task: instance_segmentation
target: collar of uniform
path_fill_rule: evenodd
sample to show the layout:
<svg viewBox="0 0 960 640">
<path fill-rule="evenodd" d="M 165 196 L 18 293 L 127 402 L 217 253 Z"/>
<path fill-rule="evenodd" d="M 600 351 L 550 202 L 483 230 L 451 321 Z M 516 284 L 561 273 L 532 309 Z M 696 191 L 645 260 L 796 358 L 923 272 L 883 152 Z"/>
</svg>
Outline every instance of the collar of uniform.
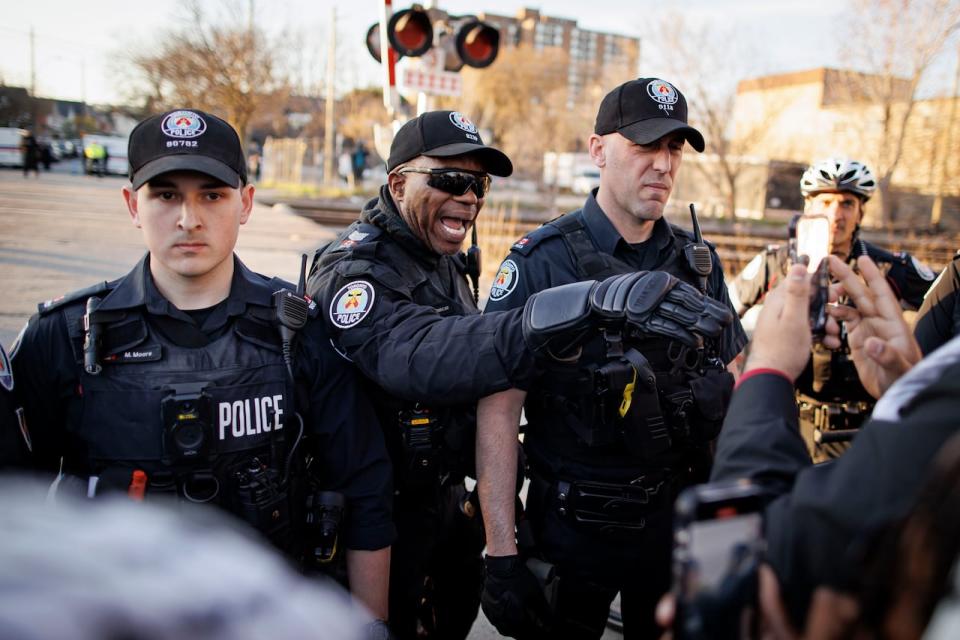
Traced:
<svg viewBox="0 0 960 640">
<path fill-rule="evenodd" d="M 582 216 L 586 226 L 598 247 L 601 251 L 613 256 L 620 242 L 625 247 L 631 247 L 620 234 L 597 202 L 596 197 L 597 189 L 594 189 L 588 197 L 582 209 Z M 655 222 L 651 236 L 659 253 L 667 247 L 672 246 L 674 235 L 665 219 L 661 217 Z"/>
<path fill-rule="evenodd" d="M 389 192 L 388 185 L 381 185 L 379 198 L 370 202 L 361 213 L 361 221 L 374 225 L 382 229 L 388 234 L 409 253 L 417 259 L 432 268 L 437 268 L 442 256 L 429 249 L 413 232 L 402 217 Z"/>
<path fill-rule="evenodd" d="M 138 307 L 147 304 L 147 295 L 146 277 L 149 272 L 149 253 L 146 253 L 130 272 L 118 281 L 117 285 L 102 301 L 98 308 L 102 310 L 123 310 Z"/>
<path fill-rule="evenodd" d="M 585 225 L 592 238 L 600 251 L 609 255 L 613 255 L 619 242 L 623 240 L 620 234 L 597 202 L 596 197 L 597 190 L 593 189 L 582 208 L 582 216 Z"/>
<path fill-rule="evenodd" d="M 184 315 L 161 294 L 153 280 L 149 267 L 149 253 L 147 253 L 104 299 L 98 309 L 103 310 L 121 310 L 144 306 L 150 314 L 178 316 Z M 248 304 L 270 307 L 272 292 L 264 279 L 251 271 L 234 255 L 234 269 L 226 312 L 230 315 L 238 315 L 244 312 Z"/>
</svg>

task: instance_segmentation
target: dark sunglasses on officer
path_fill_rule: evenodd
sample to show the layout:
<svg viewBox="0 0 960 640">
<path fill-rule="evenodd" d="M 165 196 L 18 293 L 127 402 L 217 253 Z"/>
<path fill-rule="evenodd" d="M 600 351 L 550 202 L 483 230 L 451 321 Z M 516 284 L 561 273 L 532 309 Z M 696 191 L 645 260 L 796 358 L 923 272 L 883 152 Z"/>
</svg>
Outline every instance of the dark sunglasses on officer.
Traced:
<svg viewBox="0 0 960 640">
<path fill-rule="evenodd" d="M 397 173 L 420 173 L 429 175 L 426 185 L 455 196 L 462 196 L 471 188 L 478 199 L 484 198 L 491 185 L 491 177 L 486 173 L 453 168 L 439 168 L 405 167 L 400 169 Z"/>
</svg>

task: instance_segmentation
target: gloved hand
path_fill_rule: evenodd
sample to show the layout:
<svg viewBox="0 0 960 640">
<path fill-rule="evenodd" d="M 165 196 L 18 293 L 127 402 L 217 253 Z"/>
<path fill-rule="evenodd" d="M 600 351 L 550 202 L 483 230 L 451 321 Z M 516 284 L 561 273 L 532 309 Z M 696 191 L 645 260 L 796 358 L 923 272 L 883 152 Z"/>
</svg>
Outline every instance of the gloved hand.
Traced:
<svg viewBox="0 0 960 640">
<path fill-rule="evenodd" d="M 716 337 L 733 319 L 732 311 L 719 302 L 703 294 L 694 287 L 665 272 L 653 271 L 618 276 L 618 280 L 611 283 L 607 286 L 603 301 L 616 307 L 623 298 L 627 326 L 645 333 L 661 335 L 681 342 L 692 347 L 700 346 L 702 338 Z M 599 286 L 595 298 L 600 295 L 601 289 L 610 279 Z M 626 289 L 625 295 L 620 294 Z"/>
<path fill-rule="evenodd" d="M 500 634 L 520 639 L 548 637 L 552 623 L 553 615 L 538 581 L 525 565 L 522 559 L 517 555 L 492 557 L 486 555 L 485 562 L 486 572 L 481 599 L 481 605 L 484 613 Z"/>
<path fill-rule="evenodd" d="M 547 355 L 557 360 L 571 359 L 577 355 L 577 349 L 597 328 L 608 327 L 616 329 L 627 326 L 645 333 L 661 335 L 678 340 L 692 347 L 700 346 L 700 337 L 715 337 L 733 318 L 732 312 L 720 303 L 702 294 L 695 288 L 667 273 L 654 271 L 629 273 L 611 277 L 601 281 L 585 281 L 559 286 L 539 292 L 528 299 L 523 311 L 523 335 L 528 346 L 535 355 Z"/>
</svg>

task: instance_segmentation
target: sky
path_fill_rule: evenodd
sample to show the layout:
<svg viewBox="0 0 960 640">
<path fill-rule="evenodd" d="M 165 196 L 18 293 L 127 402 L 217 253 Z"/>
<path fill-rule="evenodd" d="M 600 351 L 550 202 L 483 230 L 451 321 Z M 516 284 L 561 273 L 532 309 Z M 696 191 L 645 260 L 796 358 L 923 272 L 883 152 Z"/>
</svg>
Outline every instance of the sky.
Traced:
<svg viewBox="0 0 960 640">
<path fill-rule="evenodd" d="M 160 42 L 165 32 L 183 25 L 187 15 L 179 1 L 87 0 L 82 3 L 52 0 L 7 1 L 0 15 L 0 80 L 7 85 L 30 86 L 30 30 L 34 31 L 34 61 L 37 95 L 102 103 L 121 102 L 129 79 L 126 60 L 135 52 L 148 51 Z M 844 67 L 838 56 L 839 22 L 844 19 L 844 3 L 828 0 L 676 0 L 668 6 L 693 23 L 736 34 L 737 41 L 754 52 L 744 73 L 755 76 L 825 66 Z M 380 0 L 201 0 L 205 10 L 222 13 L 229 6 L 244 17 L 252 5 L 257 24 L 272 34 L 297 34 L 290 51 L 298 61 L 299 77 L 303 86 L 317 86 L 321 79 L 332 10 L 336 9 L 341 86 L 365 86 L 379 83 L 378 67 L 363 45 L 366 29 L 379 18 Z M 538 8 L 543 14 L 577 20 L 581 28 L 613 32 L 641 38 L 641 74 L 658 76 L 657 61 L 670 54 L 644 45 L 666 3 L 648 0 L 440 0 L 435 4 L 451 13 L 487 12 L 513 16 L 522 7 Z M 394 10 L 409 6 L 408 0 L 394 0 Z M 942 72 L 943 78 L 952 77 L 952 71 Z"/>
</svg>

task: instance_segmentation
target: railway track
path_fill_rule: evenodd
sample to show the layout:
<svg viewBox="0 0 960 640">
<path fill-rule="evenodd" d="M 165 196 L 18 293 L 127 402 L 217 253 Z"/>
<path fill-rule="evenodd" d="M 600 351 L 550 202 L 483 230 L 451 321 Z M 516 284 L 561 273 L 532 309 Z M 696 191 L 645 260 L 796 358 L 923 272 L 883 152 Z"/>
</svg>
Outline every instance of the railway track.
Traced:
<svg viewBox="0 0 960 640">
<path fill-rule="evenodd" d="M 731 275 L 740 271 L 747 262 L 767 245 L 784 241 L 784 229 L 776 226 L 739 224 L 732 230 L 729 224 L 719 223 L 706 219 L 701 222 L 704 236 L 715 245 L 724 264 L 725 272 Z M 871 230 L 863 230 L 863 237 L 867 240 L 893 251 L 907 251 L 938 272 L 946 266 L 960 247 L 960 236 L 946 233 L 939 235 L 912 233 L 908 234 Z M 284 199 L 284 203 L 291 207 L 296 213 L 319 224 L 336 227 L 345 227 L 358 218 L 360 207 L 357 203 L 327 201 Z M 519 219 L 512 224 L 512 237 L 488 238 L 500 246 L 508 247 L 515 240 L 544 222 L 546 218 L 542 212 L 520 212 Z M 271 199 L 261 198 L 261 202 L 268 205 L 275 204 Z"/>
</svg>

